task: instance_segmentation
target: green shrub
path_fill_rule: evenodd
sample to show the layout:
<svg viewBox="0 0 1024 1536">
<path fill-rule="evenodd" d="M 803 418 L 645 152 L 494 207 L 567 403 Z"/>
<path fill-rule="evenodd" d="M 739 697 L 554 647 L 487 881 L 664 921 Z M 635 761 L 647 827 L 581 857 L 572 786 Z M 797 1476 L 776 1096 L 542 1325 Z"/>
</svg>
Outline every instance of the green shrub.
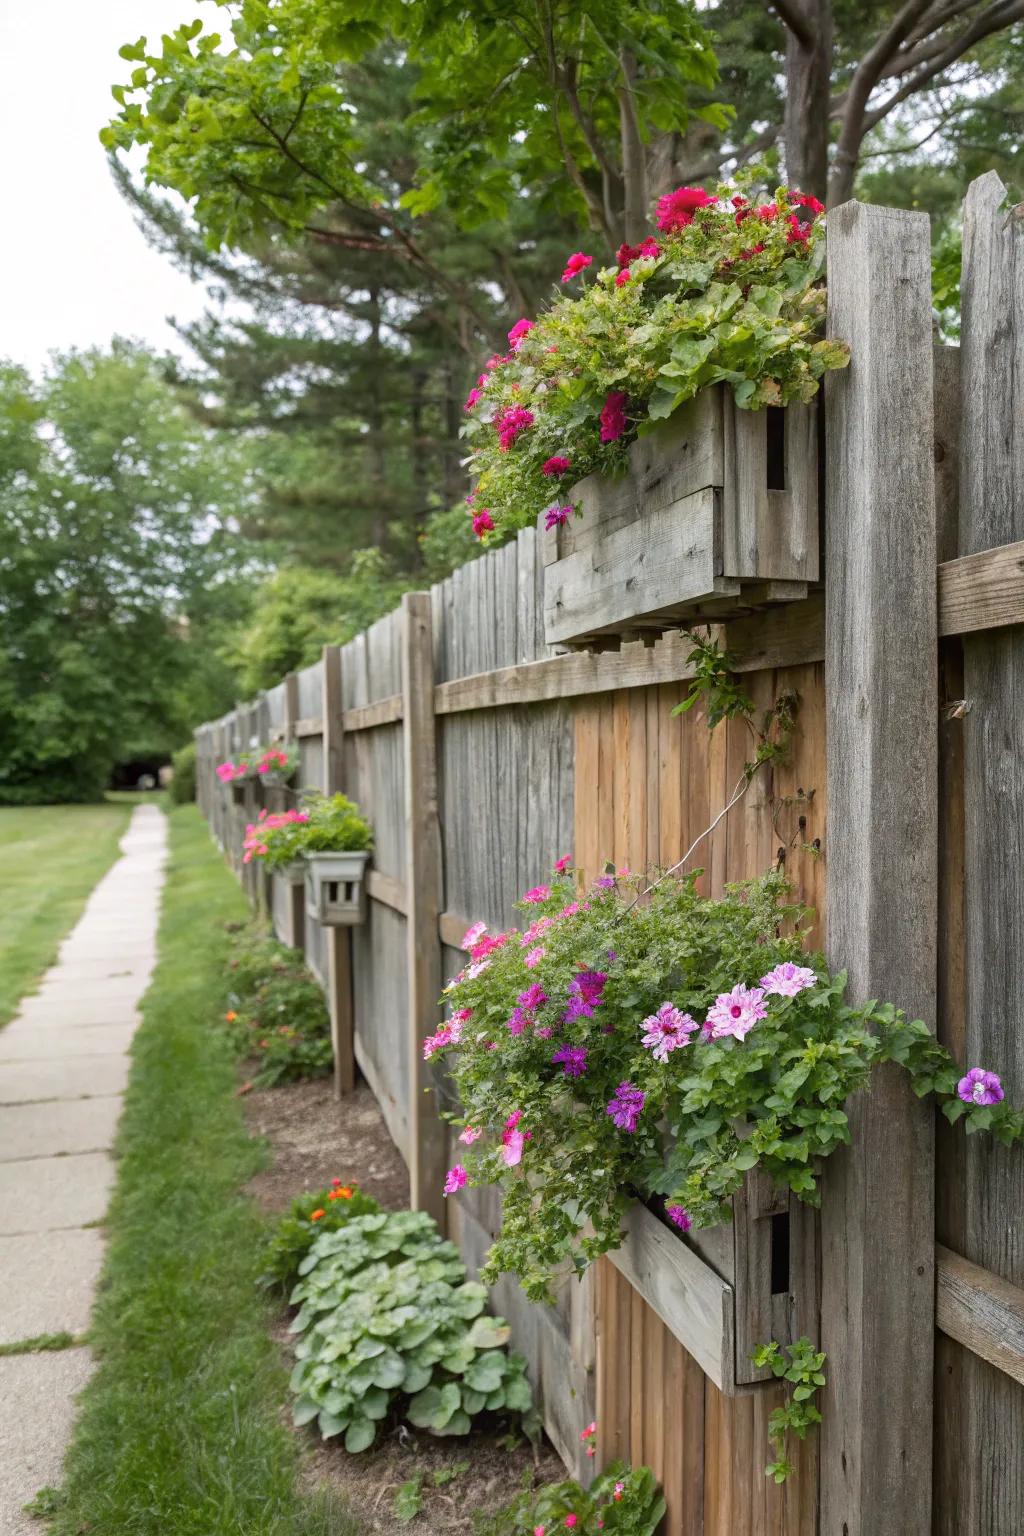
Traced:
<svg viewBox="0 0 1024 1536">
<path fill-rule="evenodd" d="M 189 742 L 172 755 L 172 776 L 170 784 L 170 797 L 172 802 L 178 805 L 193 802 L 196 797 L 196 750 L 193 742 Z"/>
<path fill-rule="evenodd" d="M 380 1208 L 376 1201 L 353 1185 L 346 1185 L 336 1178 L 330 1187 L 301 1195 L 294 1200 L 287 1214 L 280 1219 L 268 1243 L 266 1271 L 263 1278 L 265 1284 L 291 1285 L 298 1277 L 299 1265 L 322 1232 L 339 1230 L 353 1218 L 378 1212 Z"/>
<path fill-rule="evenodd" d="M 329 1075 L 333 1061 L 329 1012 L 319 984 L 305 966 L 301 953 L 279 944 L 260 925 L 248 925 L 236 934 L 230 968 L 232 972 L 229 1005 L 222 1024 L 240 1055 L 259 1059 L 259 1066 L 252 1080 L 254 1087 L 268 1087 L 283 1082 Z"/>
<path fill-rule="evenodd" d="M 548 1484 L 537 1490 L 525 1490 L 512 1503 L 495 1513 L 475 1516 L 476 1536 L 552 1536 L 567 1529 L 566 1516 L 575 1517 L 571 1528 L 576 1536 L 597 1536 L 598 1532 L 628 1536 L 652 1536 L 664 1515 L 666 1506 L 653 1473 L 646 1467 L 631 1469 L 626 1463 L 614 1462 L 585 1490 L 574 1479 Z"/>
<path fill-rule="evenodd" d="M 380 1213 L 351 1219 L 340 1230 L 319 1234 L 299 1268 L 301 1278 L 290 1299 L 301 1307 L 290 1328 L 300 1336 L 290 1385 L 297 1396 L 293 1419 L 298 1426 L 316 1419 L 324 1439 L 344 1433 L 346 1450 L 357 1453 L 373 1444 L 379 1423 L 396 1406 L 413 1425 L 439 1435 L 465 1435 L 479 1413 L 509 1411 L 521 1416 L 528 1434 L 538 1426 L 523 1357 L 504 1350 L 510 1331 L 503 1320 L 485 1316 L 486 1287 L 469 1280 L 454 1243 L 442 1240 L 431 1217 L 421 1212 Z"/>
</svg>

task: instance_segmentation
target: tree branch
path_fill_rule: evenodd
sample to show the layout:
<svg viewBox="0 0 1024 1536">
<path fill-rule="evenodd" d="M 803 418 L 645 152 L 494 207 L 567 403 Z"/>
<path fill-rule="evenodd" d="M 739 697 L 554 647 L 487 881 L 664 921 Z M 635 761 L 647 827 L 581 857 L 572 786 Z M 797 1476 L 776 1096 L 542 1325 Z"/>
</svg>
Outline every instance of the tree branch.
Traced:
<svg viewBox="0 0 1024 1536">
<path fill-rule="evenodd" d="M 992 5 L 967 28 L 948 44 L 944 50 L 910 76 L 888 99 L 865 115 L 864 133 L 868 132 L 887 116 L 901 102 L 921 90 L 932 80 L 960 58 L 976 43 L 1024 18 L 1024 0 L 1000 0 Z"/>
<path fill-rule="evenodd" d="M 845 201 L 851 193 L 861 143 L 866 132 L 865 123 L 868 102 L 885 66 L 895 55 L 908 34 L 930 7 L 932 0 L 906 0 L 887 29 L 878 37 L 859 63 L 847 89 L 833 168 L 830 178 L 833 187 L 830 203 Z"/>
<path fill-rule="evenodd" d="M 814 37 L 809 18 L 804 14 L 796 0 L 765 0 L 768 9 L 772 10 L 798 41 L 803 48 L 813 47 Z"/>
</svg>

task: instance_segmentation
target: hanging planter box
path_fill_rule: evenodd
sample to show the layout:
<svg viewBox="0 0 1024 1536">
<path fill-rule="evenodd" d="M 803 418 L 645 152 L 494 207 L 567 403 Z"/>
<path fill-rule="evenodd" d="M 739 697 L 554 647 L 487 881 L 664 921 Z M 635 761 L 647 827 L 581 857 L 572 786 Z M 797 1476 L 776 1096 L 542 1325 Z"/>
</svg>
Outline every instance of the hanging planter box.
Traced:
<svg viewBox="0 0 1024 1536">
<path fill-rule="evenodd" d="M 577 484 L 565 499 L 581 505 L 583 515 L 549 531 L 538 520 L 545 568 L 544 616 L 546 643 L 576 645 L 659 633 L 702 618 L 718 620 L 775 603 L 800 599 L 819 577 L 817 411 L 815 403 L 751 411 L 736 408 L 730 389 L 718 386 L 703 391 L 662 425 L 630 446 L 628 472 L 619 478 L 593 474 Z"/>
<path fill-rule="evenodd" d="M 370 855 L 365 852 L 319 852 L 305 854 L 306 913 L 323 926 L 353 926 L 365 922 L 367 900 L 365 881 L 365 871 Z"/>
<path fill-rule="evenodd" d="M 302 858 L 297 858 L 276 869 L 274 873 L 289 885 L 300 885 L 304 883 L 306 872 L 306 861 Z"/>
<path fill-rule="evenodd" d="M 266 788 L 283 788 L 288 784 L 293 776 L 293 771 L 283 770 L 268 770 L 258 773 L 260 783 Z"/>
</svg>

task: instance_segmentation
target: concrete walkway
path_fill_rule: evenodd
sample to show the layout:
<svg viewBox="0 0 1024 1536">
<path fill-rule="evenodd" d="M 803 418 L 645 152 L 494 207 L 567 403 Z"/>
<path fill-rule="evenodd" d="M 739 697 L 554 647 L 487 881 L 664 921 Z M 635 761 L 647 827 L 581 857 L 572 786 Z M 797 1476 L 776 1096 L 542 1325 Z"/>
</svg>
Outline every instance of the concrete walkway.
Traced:
<svg viewBox="0 0 1024 1536">
<path fill-rule="evenodd" d="M 43 1334 L 86 1331 L 103 1259 L 103 1221 L 114 1180 L 113 1142 L 129 1067 L 127 1051 L 139 1020 L 138 1005 L 153 970 L 166 841 L 166 820 L 154 805 L 137 806 L 121 846 L 122 856 L 95 888 L 80 921 L 61 947 L 59 960 L 0 1036 L 0 1343 L 14 1343 Z M 39 1525 L 21 1512 L 42 1485 L 58 1483 L 75 1413 L 74 1401 L 93 1368 L 87 1347 L 0 1357 L 0 1536 L 38 1536 Z"/>
</svg>

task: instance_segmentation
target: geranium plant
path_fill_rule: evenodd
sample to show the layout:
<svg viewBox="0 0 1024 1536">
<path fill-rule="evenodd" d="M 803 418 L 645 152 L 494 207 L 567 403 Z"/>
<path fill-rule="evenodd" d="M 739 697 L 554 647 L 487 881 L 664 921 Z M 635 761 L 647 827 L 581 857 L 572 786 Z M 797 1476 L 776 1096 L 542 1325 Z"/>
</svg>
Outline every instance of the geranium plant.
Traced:
<svg viewBox="0 0 1024 1536">
<path fill-rule="evenodd" d="M 301 807 L 280 813 L 261 812 L 256 821 L 247 828 L 242 862 L 258 860 L 268 869 L 279 869 L 306 854 L 319 852 L 370 851 L 373 845 L 372 829 L 355 804 L 342 794 L 325 796 L 312 792 L 305 792 Z"/>
<path fill-rule="evenodd" d="M 847 364 L 846 344 L 821 336 L 825 312 L 823 207 L 816 199 L 782 187 L 761 202 L 724 184 L 714 193 L 683 187 L 659 200 L 656 232 L 634 247 L 621 246 L 615 263 L 600 268 L 587 252 L 570 255 L 560 280 L 568 289 L 534 320 L 520 319 L 509 333 L 509 351 L 490 358 L 467 399 L 465 429 L 476 486 L 469 500 L 475 533 L 484 539 L 492 530 L 531 524 L 546 509 L 548 526 L 567 520 L 575 510 L 569 487 L 592 471 L 622 472 L 629 443 L 708 385 L 728 384 L 739 407 L 752 409 L 812 398 L 825 371 Z"/>
<path fill-rule="evenodd" d="M 648 1467 L 632 1468 L 622 1461 L 613 1461 L 587 1490 L 572 1478 L 524 1491 L 503 1510 L 478 1516 L 475 1525 L 477 1536 L 559 1536 L 572 1531 L 577 1536 L 597 1536 L 603 1532 L 628 1536 L 653 1536 L 665 1515 L 666 1505 L 655 1476 Z"/>
<path fill-rule="evenodd" d="M 260 777 L 268 776 L 285 780 L 292 777 L 298 768 L 300 759 L 299 747 L 294 743 L 276 743 L 259 750 L 255 757 L 255 770 Z"/>
<path fill-rule="evenodd" d="M 804 954 L 803 909 L 788 903 L 785 879 L 775 871 L 713 899 L 697 894 L 695 873 L 647 884 L 637 876 L 607 874 L 580 895 L 563 862 L 552 879 L 524 896 L 525 930 L 492 935 L 479 923 L 464 937 L 470 960 L 446 989 L 452 1015 L 423 1047 L 428 1057 L 442 1051 L 463 1105 L 462 1156 L 447 1176 L 447 1194 L 469 1184 L 499 1184 L 503 1193 L 502 1227 L 483 1272 L 485 1280 L 512 1271 L 533 1299 L 549 1299 L 556 1272 L 582 1271 L 593 1257 L 620 1244 L 624 1208 L 635 1198 L 651 1201 L 680 1232 L 723 1221 L 747 1171 L 758 1165 L 778 1184 L 816 1203 L 820 1161 L 850 1137 L 845 1103 L 881 1061 L 902 1062 L 919 1094 L 935 1091 L 951 1119 L 967 1114 L 970 1128 L 988 1127 L 1006 1141 L 1021 1136 L 1024 1117 L 1004 1103 L 995 1074 L 961 1073 L 922 1021 L 909 1021 L 891 1004 L 844 1002 L 845 974 L 831 974 L 821 956 Z"/>
<path fill-rule="evenodd" d="M 248 825 L 243 843 L 243 864 L 258 860 L 269 871 L 281 869 L 301 856 L 301 833 L 309 819 L 309 811 L 292 808 L 283 812 L 270 812 L 264 808 L 259 813 L 255 822 Z"/>
<path fill-rule="evenodd" d="M 216 766 L 215 772 L 221 783 L 226 785 L 236 782 L 244 782 L 256 777 L 256 756 L 250 751 L 243 751 L 224 761 Z"/>
</svg>

